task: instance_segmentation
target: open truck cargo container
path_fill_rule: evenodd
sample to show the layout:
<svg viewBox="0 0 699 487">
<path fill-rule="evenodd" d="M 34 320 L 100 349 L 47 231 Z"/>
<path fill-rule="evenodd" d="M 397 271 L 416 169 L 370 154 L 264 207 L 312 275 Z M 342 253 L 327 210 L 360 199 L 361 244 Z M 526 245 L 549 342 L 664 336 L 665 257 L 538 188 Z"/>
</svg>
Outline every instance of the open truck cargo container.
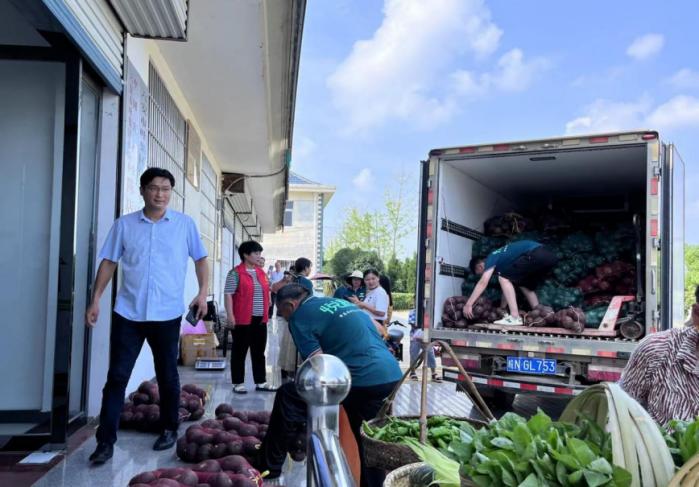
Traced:
<svg viewBox="0 0 699 487">
<path fill-rule="evenodd" d="M 417 305 L 417 318 L 431 339 L 441 339 L 451 343 L 461 363 L 485 394 L 512 398 L 514 393 L 530 392 L 542 394 L 575 395 L 593 382 L 618 380 L 631 354 L 645 335 L 674 326 L 683 326 L 684 266 L 684 166 L 673 145 L 663 143 L 656 131 L 641 131 L 523 141 L 431 150 L 428 160 L 422 162 L 421 182 Z M 442 322 L 442 307 L 448 297 L 461 294 L 461 286 L 467 273 L 473 243 L 482 236 L 483 222 L 492 217 L 512 210 L 526 215 L 543 209 L 564 211 L 578 219 L 612 219 L 634 225 L 636 232 L 637 289 L 631 304 L 642 335 L 636 339 L 625 338 L 615 332 L 593 330 L 582 335 L 551 332 L 537 333 L 517 327 L 446 328 Z M 535 373 L 509 372 L 507 366 L 508 358 L 524 357 L 555 360 L 555 372 Z M 443 358 L 444 379 L 459 381 L 459 372 L 450 359 Z"/>
</svg>

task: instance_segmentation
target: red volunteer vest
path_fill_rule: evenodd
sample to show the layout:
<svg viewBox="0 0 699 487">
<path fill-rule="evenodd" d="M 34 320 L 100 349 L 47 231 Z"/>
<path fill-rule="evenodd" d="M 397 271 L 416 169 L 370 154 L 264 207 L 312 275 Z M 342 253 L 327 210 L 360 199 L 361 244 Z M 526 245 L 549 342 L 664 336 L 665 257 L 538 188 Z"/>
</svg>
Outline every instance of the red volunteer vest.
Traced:
<svg viewBox="0 0 699 487">
<path fill-rule="evenodd" d="M 253 279 L 248 272 L 244 262 L 234 268 L 238 275 L 238 287 L 232 297 L 233 301 L 233 312 L 237 326 L 250 324 L 252 320 L 254 289 Z M 262 269 L 255 267 L 258 280 L 262 287 L 263 293 L 263 323 L 268 322 L 268 311 L 270 298 L 269 289 L 269 283 L 266 275 Z"/>
</svg>

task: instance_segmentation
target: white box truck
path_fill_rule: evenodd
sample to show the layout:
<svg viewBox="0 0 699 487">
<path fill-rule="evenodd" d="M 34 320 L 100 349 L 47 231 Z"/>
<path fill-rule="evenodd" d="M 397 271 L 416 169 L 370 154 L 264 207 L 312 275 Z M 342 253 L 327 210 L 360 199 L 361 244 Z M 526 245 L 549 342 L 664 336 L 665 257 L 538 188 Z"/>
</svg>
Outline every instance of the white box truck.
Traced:
<svg viewBox="0 0 699 487">
<path fill-rule="evenodd" d="M 432 150 L 427 160 L 422 162 L 418 256 L 417 318 L 431 340 L 440 339 L 450 343 L 462 365 L 486 396 L 507 400 L 519 393 L 555 394 L 573 396 L 594 382 L 618 380 L 626 363 L 642 337 L 653 332 L 683 325 L 684 267 L 684 166 L 673 145 L 664 143 L 655 130 L 573 136 L 438 149 Z M 625 338 L 612 323 L 612 332 L 599 333 L 595 330 L 579 335 L 547 329 L 542 333 L 517 327 L 478 326 L 459 329 L 446 327 L 442 321 L 443 304 L 448 297 L 461 294 L 461 285 L 466 277 L 473 244 L 483 236 L 483 222 L 494 216 L 512 211 L 530 215 L 543 209 L 565 212 L 579 222 L 604 218 L 635 225 L 637 286 L 630 306 L 638 332 L 634 338 Z M 459 373 L 451 358 L 443 356 L 444 379 L 459 381 Z M 543 370 L 522 364 L 522 358 L 547 363 Z"/>
</svg>

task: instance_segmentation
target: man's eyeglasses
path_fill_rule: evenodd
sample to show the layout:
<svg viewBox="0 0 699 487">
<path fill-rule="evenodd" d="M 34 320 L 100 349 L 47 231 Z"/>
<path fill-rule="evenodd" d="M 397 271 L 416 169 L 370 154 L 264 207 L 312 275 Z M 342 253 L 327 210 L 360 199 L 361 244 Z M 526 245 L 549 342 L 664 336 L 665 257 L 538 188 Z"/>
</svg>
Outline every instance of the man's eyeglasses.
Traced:
<svg viewBox="0 0 699 487">
<path fill-rule="evenodd" d="M 145 188 L 148 192 L 153 193 L 159 193 L 168 194 L 172 191 L 172 187 L 162 187 L 155 185 L 149 185 Z"/>
</svg>

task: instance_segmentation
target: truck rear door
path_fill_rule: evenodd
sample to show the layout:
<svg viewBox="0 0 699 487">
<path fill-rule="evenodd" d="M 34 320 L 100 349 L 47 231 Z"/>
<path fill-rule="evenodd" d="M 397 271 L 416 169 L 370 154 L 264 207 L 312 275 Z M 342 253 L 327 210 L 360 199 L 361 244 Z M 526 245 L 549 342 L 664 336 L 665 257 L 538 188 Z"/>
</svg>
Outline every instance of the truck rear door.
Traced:
<svg viewBox="0 0 699 487">
<path fill-rule="evenodd" d="M 679 327 L 684 326 L 685 317 L 684 308 L 684 226 L 685 222 L 684 213 L 684 163 L 673 144 L 663 144 L 663 163 L 661 176 L 662 184 L 661 219 L 662 223 L 661 246 L 662 255 L 661 318 L 662 328 Z"/>
</svg>

